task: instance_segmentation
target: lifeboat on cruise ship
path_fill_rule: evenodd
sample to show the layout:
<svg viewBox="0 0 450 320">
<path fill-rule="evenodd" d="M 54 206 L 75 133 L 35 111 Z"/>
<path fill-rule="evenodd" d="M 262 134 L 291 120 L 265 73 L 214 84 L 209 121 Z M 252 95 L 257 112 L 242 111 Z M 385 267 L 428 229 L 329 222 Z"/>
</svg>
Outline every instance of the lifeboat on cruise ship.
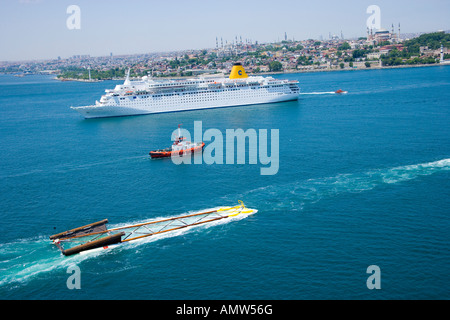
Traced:
<svg viewBox="0 0 450 320">
<path fill-rule="evenodd" d="M 196 152 L 202 151 L 205 144 L 204 142 L 198 142 L 198 143 L 187 141 L 185 137 L 181 136 L 180 125 L 178 127 L 178 136 L 170 148 L 163 149 L 151 151 L 150 150 L 149 155 L 153 158 L 165 158 L 175 156 L 182 156 L 195 153 Z"/>
</svg>

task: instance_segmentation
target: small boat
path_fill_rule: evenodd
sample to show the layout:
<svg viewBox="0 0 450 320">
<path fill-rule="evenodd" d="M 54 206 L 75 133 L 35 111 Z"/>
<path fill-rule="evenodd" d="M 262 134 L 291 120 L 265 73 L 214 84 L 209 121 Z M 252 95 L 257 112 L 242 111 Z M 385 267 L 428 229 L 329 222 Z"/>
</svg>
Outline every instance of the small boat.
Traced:
<svg viewBox="0 0 450 320">
<path fill-rule="evenodd" d="M 185 137 L 181 136 L 180 129 L 181 124 L 178 127 L 178 136 L 170 148 L 155 150 L 149 152 L 151 158 L 163 158 L 175 156 L 182 156 L 196 152 L 201 151 L 206 144 L 203 142 L 194 143 L 196 142 L 187 141 Z"/>
<path fill-rule="evenodd" d="M 339 94 L 344 94 L 348 93 L 348 91 L 344 91 L 340 89 L 338 90 L 334 93 Z"/>
</svg>

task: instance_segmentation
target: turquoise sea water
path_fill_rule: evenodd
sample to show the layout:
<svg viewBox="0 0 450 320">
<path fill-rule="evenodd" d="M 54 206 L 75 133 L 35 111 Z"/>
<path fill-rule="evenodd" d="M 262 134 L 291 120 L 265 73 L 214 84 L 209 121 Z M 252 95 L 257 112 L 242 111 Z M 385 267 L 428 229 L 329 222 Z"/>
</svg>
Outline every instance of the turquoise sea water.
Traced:
<svg viewBox="0 0 450 320">
<path fill-rule="evenodd" d="M 303 93 L 299 101 L 264 105 L 133 117 L 85 120 L 68 107 L 94 103 L 104 91 L 119 82 L 109 81 L 96 83 L 58 82 L 46 76 L 13 77 L 0 75 L 0 227 L 0 299 L 418 299 L 450 299 L 448 274 L 450 270 L 450 67 L 424 68 L 305 74 L 276 75 L 277 78 L 298 79 Z M 260 176 L 261 164 L 253 165 L 176 165 L 169 160 L 149 160 L 149 150 L 169 146 L 172 132 L 180 123 L 193 134 L 194 121 L 202 120 L 203 129 L 279 129 L 280 167 L 275 176 Z M 244 219 L 220 222 L 124 245 L 114 250 L 80 256 L 63 257 L 47 238 L 51 234 L 107 218 L 112 226 L 235 204 L 242 199 L 248 207 L 258 209 L 258 213 Z M 369 290 L 366 285 L 369 265 L 378 265 L 381 271 L 381 290 Z M 81 270 L 81 290 L 68 290 L 68 267 L 74 264 Z M 350 91 L 347 95 L 329 94 L 339 88 Z"/>
</svg>

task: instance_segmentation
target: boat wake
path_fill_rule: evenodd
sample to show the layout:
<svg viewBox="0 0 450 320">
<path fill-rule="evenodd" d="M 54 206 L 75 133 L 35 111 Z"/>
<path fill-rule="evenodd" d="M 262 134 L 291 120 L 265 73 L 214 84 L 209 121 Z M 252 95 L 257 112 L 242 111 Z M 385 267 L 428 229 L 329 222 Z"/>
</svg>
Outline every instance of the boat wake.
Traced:
<svg viewBox="0 0 450 320">
<path fill-rule="evenodd" d="M 94 169 L 101 166 L 114 165 L 118 163 L 132 162 L 139 161 L 148 160 L 148 155 L 138 155 L 140 156 L 128 157 L 124 157 L 111 160 L 96 162 L 76 164 L 61 164 L 50 168 L 34 169 L 30 171 L 10 174 L 4 175 L 0 175 L 0 179 L 19 178 L 25 176 L 33 175 L 64 174 L 72 171 L 87 170 Z"/>
<path fill-rule="evenodd" d="M 330 92 L 308 92 L 300 93 L 300 95 L 323 95 L 336 94 L 336 92 L 332 92 L 334 91 Z"/>
<path fill-rule="evenodd" d="M 258 207 L 267 207 L 274 211 L 279 210 L 300 211 L 307 205 L 313 204 L 323 199 L 329 199 L 345 193 L 359 193 L 383 186 L 401 183 L 416 179 L 422 176 L 428 176 L 442 171 L 446 171 L 450 170 L 450 158 L 432 162 L 402 166 L 392 168 L 371 170 L 366 172 L 346 174 L 339 174 L 333 177 L 329 177 L 292 182 L 287 184 L 273 185 L 262 187 L 252 190 L 246 192 L 239 196 L 251 203 L 258 203 Z"/>
</svg>

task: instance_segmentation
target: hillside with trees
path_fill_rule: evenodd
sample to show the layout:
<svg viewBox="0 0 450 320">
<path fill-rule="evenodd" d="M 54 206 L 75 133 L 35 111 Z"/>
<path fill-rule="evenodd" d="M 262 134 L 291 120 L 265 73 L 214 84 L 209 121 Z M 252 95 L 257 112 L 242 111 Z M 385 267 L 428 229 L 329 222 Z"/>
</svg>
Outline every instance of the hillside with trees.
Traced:
<svg viewBox="0 0 450 320">
<path fill-rule="evenodd" d="M 384 67 L 385 66 L 410 65 L 425 64 L 433 64 L 437 62 L 437 57 L 421 54 L 420 47 L 426 47 L 430 50 L 437 50 L 441 47 L 441 43 L 445 47 L 450 48 L 450 35 L 443 32 L 434 32 L 436 33 L 423 34 L 416 38 L 403 42 L 404 49 L 401 51 L 395 48 L 385 55 L 380 56 Z"/>
<path fill-rule="evenodd" d="M 436 33 L 423 34 L 418 37 L 404 42 L 404 45 L 407 49 L 409 53 L 416 55 L 420 53 L 420 47 L 427 47 L 432 50 L 436 50 L 440 48 L 441 44 L 445 47 L 450 48 L 450 34 L 442 32 L 434 32 Z"/>
</svg>

